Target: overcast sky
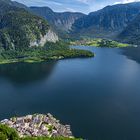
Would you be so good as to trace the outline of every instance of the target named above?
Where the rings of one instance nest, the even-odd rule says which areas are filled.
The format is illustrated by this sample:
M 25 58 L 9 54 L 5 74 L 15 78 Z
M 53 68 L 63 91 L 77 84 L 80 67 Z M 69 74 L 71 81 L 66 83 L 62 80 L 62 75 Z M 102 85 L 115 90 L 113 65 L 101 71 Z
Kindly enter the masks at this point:
M 108 5 L 111 5 L 120 3 L 124 3 L 140 1 L 140 0 L 14 0 L 16 1 L 24 4 L 28 6 L 47 6 L 51 8 L 55 11 L 60 12 L 66 11 L 79 12 L 88 13 L 92 11 L 95 11 L 104 7 Z

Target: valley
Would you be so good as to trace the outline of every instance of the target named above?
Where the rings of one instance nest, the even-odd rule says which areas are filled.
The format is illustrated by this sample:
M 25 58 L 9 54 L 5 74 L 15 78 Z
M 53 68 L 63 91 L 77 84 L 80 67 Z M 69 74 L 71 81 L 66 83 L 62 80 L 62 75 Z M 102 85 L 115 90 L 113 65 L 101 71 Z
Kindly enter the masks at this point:
M 16 2 L 6 1 L 1 0 L 1 14 L 2 16 L 0 20 L 1 21 L 0 32 L 0 63 L 3 64 L 7 63 L 24 62 L 29 62 L 29 63 L 46 61 L 53 60 L 57 60 L 66 58 L 79 57 L 91 57 L 95 55 L 92 52 L 72 49 L 68 48 L 70 41 L 72 45 L 83 45 L 101 47 L 107 47 L 111 48 L 118 47 L 127 47 L 135 45 L 138 45 L 138 38 L 132 39 L 134 41 L 128 41 L 128 35 L 132 38 L 128 33 L 125 33 L 127 29 L 127 24 L 137 24 L 131 20 L 136 18 L 138 20 L 139 16 L 137 16 L 139 11 L 140 6 L 139 3 L 121 4 L 120 5 L 108 6 L 96 12 L 91 13 L 88 15 L 76 12 L 75 13 L 67 12 L 59 13 L 55 12 L 48 7 L 27 7 L 22 4 Z M 122 9 L 119 13 L 114 11 L 119 11 L 117 10 Z M 98 21 L 98 17 L 103 20 Z M 123 38 L 127 36 L 127 40 Z M 88 36 L 87 31 L 90 31 Z M 78 41 L 72 41 L 76 39 Z M 116 39 L 118 41 L 112 41 Z M 122 41 L 124 43 L 118 43 Z M 58 47 L 52 47 L 57 45 Z M 94 37 L 99 37 L 97 39 Z M 118 16 L 121 14 L 121 17 Z M 104 18 L 101 17 L 104 15 Z M 108 19 L 108 15 L 110 16 Z M 105 36 L 103 35 L 105 32 Z M 111 34 L 115 34 L 115 36 Z
M 140 88 L 140 77 L 139 73 L 140 69 L 140 2 L 125 2 L 106 6 L 97 10 L 91 10 L 97 5 L 90 7 L 89 0 L 85 1 L 77 0 L 75 6 L 72 1 L 67 2 L 49 1 L 49 3 L 53 3 L 53 8 L 48 7 L 48 5 L 44 3 L 39 7 L 33 4 L 25 5 L 26 0 L 22 4 L 16 1 L 6 0 L 0 0 L 0 122 L 0 140 L 80 140 L 84 139 L 89 140 L 139 140 L 140 136 L 139 132 L 140 128 L 140 98 L 139 94 Z M 82 10 L 85 13 L 77 12 L 82 5 L 89 6 L 89 14 Z M 54 115 L 61 120 L 63 124 L 71 124 L 64 126 L 50 114 Z M 71 8 L 67 7 L 69 5 L 73 6 Z M 62 7 L 66 10 L 64 11 L 60 8 Z M 66 4 L 66 8 L 62 6 Z M 77 9 L 72 9 L 76 6 Z

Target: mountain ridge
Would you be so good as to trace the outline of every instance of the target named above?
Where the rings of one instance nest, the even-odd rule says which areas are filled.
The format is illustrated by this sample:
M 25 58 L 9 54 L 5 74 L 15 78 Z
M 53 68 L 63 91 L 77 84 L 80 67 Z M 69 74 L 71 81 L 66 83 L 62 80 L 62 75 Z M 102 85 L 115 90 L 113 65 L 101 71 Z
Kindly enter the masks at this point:
M 77 20 L 78 18 L 82 18 L 80 17 L 84 16 L 84 14 L 79 12 L 54 12 L 51 8 L 47 7 L 30 7 L 30 8 L 33 13 L 38 15 L 48 20 L 48 21 L 54 28 L 55 29 L 59 32 L 59 31 L 62 32 L 68 32 L 70 31 L 72 26 L 76 19 Z
M 72 38 L 76 39 L 77 38 L 83 37 L 100 38 L 113 39 L 117 40 L 118 39 L 123 42 L 131 42 L 134 44 L 137 40 L 137 45 L 138 44 L 138 40 L 139 36 L 138 32 L 135 36 L 132 28 L 133 24 L 137 24 L 133 21 L 135 21 L 137 17 L 137 23 L 138 21 L 140 10 L 140 2 L 136 2 L 124 4 L 120 4 L 109 6 L 107 6 L 97 11 L 89 13 L 88 15 L 78 12 L 55 12 L 50 8 L 46 6 L 42 7 L 35 7 L 37 6 L 28 7 L 22 4 L 8 0 L 0 0 L 0 15 L 3 15 L 3 11 L 6 12 L 10 10 L 20 9 L 21 10 L 25 9 L 26 13 L 27 11 L 31 14 L 35 16 L 41 17 L 45 22 L 46 19 L 48 23 L 52 28 L 53 30 L 54 31 L 48 30 L 52 39 L 54 38 L 54 39 L 58 40 L 58 39 L 57 35 L 52 32 L 55 31 L 62 39 Z M 37 40 L 31 43 L 30 42 L 31 46 L 33 45 L 38 45 Z M 129 39 L 121 35 L 125 34 L 125 36 L 129 36 Z M 46 38 L 42 38 L 41 42 L 45 42 L 43 41 Z M 132 41 L 132 38 L 136 40 Z M 44 37 L 49 37 L 48 35 Z M 9 6 L 4 6 L 7 5 Z M 129 35 L 126 34 L 128 33 Z
M 104 8 L 95 12 L 88 13 L 90 14 L 77 20 L 76 21 L 73 25 L 73 34 L 79 32 L 79 35 L 85 33 L 86 36 L 93 37 L 113 38 L 115 38 L 117 35 L 118 34 L 123 31 L 123 30 L 137 15 L 140 11 L 140 2 L 136 2 L 134 3 L 124 4 L 120 4 L 111 6 L 107 6 Z

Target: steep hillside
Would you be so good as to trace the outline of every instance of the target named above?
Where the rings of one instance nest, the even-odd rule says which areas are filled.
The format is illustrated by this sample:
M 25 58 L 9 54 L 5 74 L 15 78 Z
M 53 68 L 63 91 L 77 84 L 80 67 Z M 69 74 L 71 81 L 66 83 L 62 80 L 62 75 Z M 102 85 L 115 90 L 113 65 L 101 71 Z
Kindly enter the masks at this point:
M 58 39 L 57 35 L 51 31 L 50 27 L 46 20 L 32 14 L 25 10 L 24 9 L 13 6 L 11 1 L 5 1 L 1 0 L 0 3 L 1 14 L 0 19 L 0 47 L 2 47 L 6 49 L 10 49 L 23 48 L 35 46 L 43 46 L 47 41 L 56 42 Z
M 30 7 L 31 11 L 36 14 L 48 20 L 48 21 L 57 31 L 61 31 L 68 32 L 70 29 L 71 31 L 71 28 L 73 24 L 75 21 L 76 20 L 84 16 L 84 14 L 80 13 L 65 12 L 61 13 L 54 12 L 54 11 L 47 7 Z
M 139 45 L 140 43 L 140 14 L 139 14 L 122 32 L 118 37 L 121 41 L 126 42 L 133 44 Z
M 83 36 L 99 37 L 112 38 L 114 37 L 124 29 L 132 20 L 136 17 L 140 10 L 140 2 L 136 2 L 134 3 L 125 4 L 121 4 L 110 6 L 108 6 L 98 11 L 90 13 L 90 14 L 79 19 L 74 23 L 73 28 L 73 33 L 77 33 L 78 32 Z

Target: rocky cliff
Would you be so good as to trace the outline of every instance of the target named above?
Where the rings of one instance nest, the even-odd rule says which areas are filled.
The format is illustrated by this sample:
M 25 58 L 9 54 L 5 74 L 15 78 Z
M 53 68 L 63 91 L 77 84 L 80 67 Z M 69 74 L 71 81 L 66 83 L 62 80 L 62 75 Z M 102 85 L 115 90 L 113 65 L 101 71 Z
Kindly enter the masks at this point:
M 48 7 L 30 7 L 31 11 L 36 14 L 48 20 L 49 23 L 53 26 L 54 26 L 55 29 L 60 31 L 69 32 L 70 29 L 71 31 L 71 28 L 74 22 L 78 19 L 84 16 L 84 14 L 76 12 L 67 12 L 59 13 L 55 12 Z
M 40 39 L 38 39 L 40 40 L 36 39 L 30 42 L 30 47 L 37 46 L 44 46 L 46 42 L 51 42 L 56 43 L 59 39 L 55 32 L 53 32 L 50 28 L 46 33 L 45 35 L 40 34 Z
M 120 33 L 118 37 L 119 39 L 120 40 L 124 42 L 126 42 L 132 44 L 139 45 L 140 43 L 140 14 L 138 14 L 138 15 L 125 29 Z
M 133 21 L 140 11 L 140 2 L 136 2 L 132 3 L 126 4 L 121 4 L 110 6 L 108 6 L 98 11 L 90 13 L 89 15 L 83 17 L 78 19 L 73 25 L 73 32 L 77 33 L 78 31 L 80 36 L 82 34 L 89 36 L 94 37 L 102 37 L 109 38 L 116 37 L 116 35 L 120 33 L 131 21 Z

